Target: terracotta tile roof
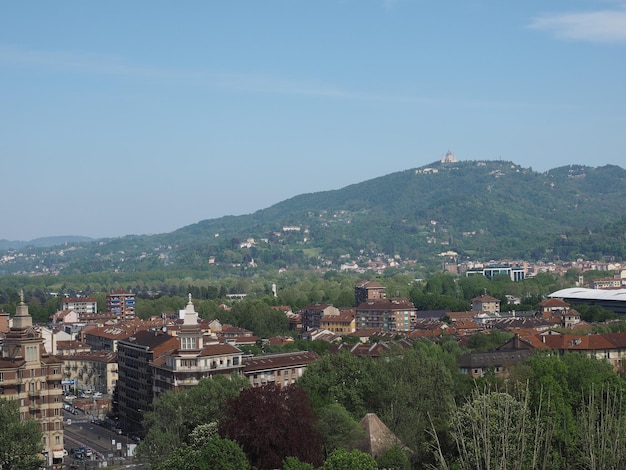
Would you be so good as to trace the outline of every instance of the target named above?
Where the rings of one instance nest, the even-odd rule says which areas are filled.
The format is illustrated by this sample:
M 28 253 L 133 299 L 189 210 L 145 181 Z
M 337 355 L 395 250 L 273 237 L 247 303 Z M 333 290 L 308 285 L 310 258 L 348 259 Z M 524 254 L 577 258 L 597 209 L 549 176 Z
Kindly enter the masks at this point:
M 91 361 L 106 362 L 110 363 L 117 362 L 117 353 L 110 351 L 99 350 L 93 351 L 79 352 L 67 355 L 65 355 L 62 357 L 64 361 L 79 360 L 86 360 Z
M 568 303 L 559 299 L 554 298 L 550 298 L 539 303 L 539 306 L 548 308 L 553 307 L 569 307 Z
M 470 300 L 473 302 L 500 302 L 500 300 L 491 296 L 487 295 L 483 295 L 481 296 L 476 297 Z

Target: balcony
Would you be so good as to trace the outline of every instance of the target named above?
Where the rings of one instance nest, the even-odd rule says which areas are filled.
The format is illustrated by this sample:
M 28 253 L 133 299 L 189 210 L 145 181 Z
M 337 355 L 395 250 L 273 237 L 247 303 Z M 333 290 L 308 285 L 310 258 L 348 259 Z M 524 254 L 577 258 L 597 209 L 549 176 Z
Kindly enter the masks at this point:
M 29 390 L 28 392 L 28 396 L 36 398 L 40 396 L 41 392 L 40 390 Z

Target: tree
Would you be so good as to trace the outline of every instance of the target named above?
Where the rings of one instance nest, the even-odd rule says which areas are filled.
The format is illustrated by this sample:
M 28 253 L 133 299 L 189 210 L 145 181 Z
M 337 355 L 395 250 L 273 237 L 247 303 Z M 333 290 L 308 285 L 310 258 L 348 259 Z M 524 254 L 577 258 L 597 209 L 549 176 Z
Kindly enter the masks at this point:
M 167 470 L 171 469 L 182 470 L 247 470 L 249 466 L 246 455 L 240 447 L 233 441 L 216 436 L 209 439 L 201 448 L 196 449 L 184 443 L 167 459 L 154 466 L 155 470 Z
M 370 455 L 355 449 L 353 451 L 349 452 L 344 449 L 336 449 L 329 457 L 321 468 L 320 470 L 378 470 L 378 466 L 375 459 Z
M 302 462 L 298 459 L 294 457 L 287 457 L 283 463 L 282 470 L 314 470 L 314 466 L 306 462 Z
M 404 451 L 397 445 L 390 448 L 381 455 L 377 460 L 378 468 L 388 470 L 410 470 L 411 467 L 409 459 L 405 451 Z
M 376 385 L 373 378 L 373 362 L 371 358 L 363 357 L 358 357 L 346 352 L 340 352 L 339 354 L 327 355 L 309 365 L 298 383 L 309 395 L 318 409 L 333 403 L 339 403 L 356 419 L 361 419 L 370 409 L 374 397 Z
M 0 468 L 4 470 L 24 470 L 37 469 L 44 463 L 39 454 L 43 451 L 42 444 L 42 435 L 40 425 L 35 421 L 31 419 L 25 420 L 20 420 L 19 409 L 16 401 L 11 401 L 0 398 Z
M 220 435 L 236 441 L 240 444 L 248 456 L 252 465 L 261 469 L 280 468 L 285 457 L 295 457 L 302 461 L 318 465 L 321 461 L 321 441 L 317 426 L 317 418 L 312 409 L 311 403 L 306 393 L 296 385 L 280 388 L 272 383 L 261 387 L 245 389 L 238 397 L 228 400 L 224 419 L 219 424 Z
M 365 432 L 341 404 L 335 403 L 324 407 L 318 411 L 319 421 L 319 428 L 323 441 L 325 456 L 327 456 L 337 449 L 342 448 L 350 450 L 357 447 L 365 436 Z
M 144 413 L 144 426 L 147 432 L 146 438 L 138 447 L 138 455 L 152 463 L 158 463 L 168 458 L 184 442 L 189 442 L 189 434 L 200 425 L 216 422 L 221 418 L 226 401 L 230 398 L 238 395 L 243 388 L 247 387 L 249 383 L 245 378 L 238 376 L 219 376 L 209 379 L 203 379 L 194 388 L 177 391 L 169 391 L 159 396 L 153 403 L 153 407 L 151 411 Z

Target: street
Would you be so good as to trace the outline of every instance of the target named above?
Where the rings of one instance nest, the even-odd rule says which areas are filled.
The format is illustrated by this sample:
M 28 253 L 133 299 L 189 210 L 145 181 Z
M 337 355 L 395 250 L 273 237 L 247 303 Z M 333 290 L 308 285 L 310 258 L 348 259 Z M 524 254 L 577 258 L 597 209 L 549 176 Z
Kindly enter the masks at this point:
M 113 464 L 120 465 L 132 463 L 132 457 L 127 457 L 128 448 L 134 449 L 134 443 L 130 442 L 127 435 L 119 435 L 109 429 L 91 422 L 91 417 L 80 411 L 75 415 L 64 409 L 64 421 L 65 445 L 68 455 L 65 459 L 67 464 L 75 463 L 83 467 L 100 467 L 99 462 L 107 461 L 108 466 Z M 72 453 L 72 449 L 82 447 L 93 449 L 92 457 L 86 457 L 76 458 Z

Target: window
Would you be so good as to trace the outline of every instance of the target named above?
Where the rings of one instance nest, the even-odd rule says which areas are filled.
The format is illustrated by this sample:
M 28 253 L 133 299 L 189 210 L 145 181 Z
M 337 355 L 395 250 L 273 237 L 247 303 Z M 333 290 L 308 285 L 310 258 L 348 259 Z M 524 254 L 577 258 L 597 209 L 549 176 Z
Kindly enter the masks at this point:
M 54 410 L 54 414 L 55 416 L 59 416 L 60 415 L 60 411 L 59 408 L 55 408 Z
M 38 355 L 37 352 L 38 347 L 36 346 L 26 346 L 26 361 L 34 361 L 38 359 Z M 34 376 L 34 370 L 31 370 L 31 376 Z
M 0 382 L 3 382 L 4 380 L 4 373 L 2 372 L 0 372 Z
M 58 444 L 56 445 L 60 444 L 60 436 L 55 436 L 55 444 Z

